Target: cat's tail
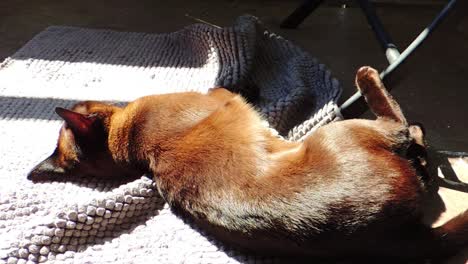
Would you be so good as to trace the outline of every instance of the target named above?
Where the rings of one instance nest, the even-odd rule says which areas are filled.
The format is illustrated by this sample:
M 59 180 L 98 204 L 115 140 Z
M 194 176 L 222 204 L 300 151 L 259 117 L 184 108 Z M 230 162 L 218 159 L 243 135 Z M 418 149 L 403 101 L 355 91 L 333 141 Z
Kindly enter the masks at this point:
M 406 255 L 422 257 L 433 259 L 436 258 L 444 258 L 452 256 L 460 252 L 464 249 L 468 249 L 468 209 L 466 211 L 450 220 L 440 227 L 430 229 L 426 229 L 426 231 L 416 232 L 416 237 L 405 239 L 399 244 L 407 251 Z
M 465 212 L 453 218 L 443 225 L 437 228 L 433 229 L 432 228 L 433 232 L 436 236 L 441 244 L 442 248 L 446 251 L 450 251 L 460 249 L 460 247 L 468 246 L 468 209 Z
M 357 72 L 355 82 L 357 87 L 361 93 L 364 97 L 371 111 L 379 118 L 389 119 L 403 124 L 407 126 L 407 121 L 403 114 L 399 105 L 392 97 L 388 92 L 379 76 L 378 71 L 368 66 L 365 66 L 360 68 Z

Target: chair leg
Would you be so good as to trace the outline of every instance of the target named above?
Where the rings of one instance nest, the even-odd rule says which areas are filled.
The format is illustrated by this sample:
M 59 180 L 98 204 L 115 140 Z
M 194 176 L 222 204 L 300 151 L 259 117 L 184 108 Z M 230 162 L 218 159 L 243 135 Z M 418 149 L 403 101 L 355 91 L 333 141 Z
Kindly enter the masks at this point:
M 450 0 L 445 6 L 441 12 L 437 15 L 430 25 L 426 27 L 406 49 L 398 56 L 396 60 L 392 63 L 384 70 L 380 74 L 380 78 L 383 79 L 391 73 L 407 59 L 424 41 L 434 30 L 447 15 L 457 2 L 456 0 Z M 340 110 L 341 114 L 344 118 L 355 118 L 363 114 L 366 109 L 366 105 L 364 101 L 359 92 L 357 92 L 349 98 L 340 106 Z M 387 43 L 391 43 L 390 41 Z
M 378 40 L 384 49 L 385 50 L 385 54 L 389 63 L 392 64 L 400 55 L 400 53 L 388 34 L 385 29 L 379 18 L 376 14 L 374 7 L 368 0 L 357 0 L 366 17 L 369 24 L 375 33 Z
M 310 14 L 311 13 L 324 1 L 322 0 L 306 0 L 297 8 L 285 19 L 283 21 L 280 25 L 281 28 L 286 28 L 293 29 L 298 27 Z

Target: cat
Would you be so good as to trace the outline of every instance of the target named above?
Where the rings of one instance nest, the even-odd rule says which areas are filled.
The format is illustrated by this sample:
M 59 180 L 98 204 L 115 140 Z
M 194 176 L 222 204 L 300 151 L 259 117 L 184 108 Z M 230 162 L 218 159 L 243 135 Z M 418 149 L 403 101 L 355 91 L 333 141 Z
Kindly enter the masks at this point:
M 248 251 L 280 255 L 300 255 L 322 257 L 347 257 L 439 258 L 454 254 L 468 243 L 468 210 L 440 227 L 432 228 L 423 225 L 421 207 L 427 191 L 421 173 L 413 165 L 417 160 L 407 156 L 408 149 L 415 144 L 422 145 L 422 129 L 418 126 L 409 126 L 399 106 L 386 90 L 376 70 L 370 67 L 362 67 L 357 72 L 356 85 L 377 117 L 376 120 L 355 119 L 336 122 L 323 126 L 302 142 L 289 142 L 278 137 L 265 126 L 262 117 L 242 97 L 223 88 L 212 89 L 208 94 L 191 92 L 148 96 L 140 98 L 123 107 L 92 101 L 78 103 L 70 110 L 56 107 L 56 113 L 66 121 L 60 131 L 57 147 L 51 156 L 36 166 L 28 176 L 28 180 L 39 181 L 59 179 L 66 175 L 100 177 L 135 177 L 145 174 L 152 176 L 161 195 L 177 215 L 192 222 L 220 240 Z

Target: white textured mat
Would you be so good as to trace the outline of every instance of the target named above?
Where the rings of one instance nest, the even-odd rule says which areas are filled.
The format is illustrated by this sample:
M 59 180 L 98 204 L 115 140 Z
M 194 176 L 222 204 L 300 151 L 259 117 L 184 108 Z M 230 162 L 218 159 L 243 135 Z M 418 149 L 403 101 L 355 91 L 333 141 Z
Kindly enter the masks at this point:
M 338 84 L 324 67 L 306 53 L 289 42 L 268 32 L 253 17 L 240 17 L 233 27 L 220 29 L 198 24 L 171 34 L 128 33 L 67 27 L 50 27 L 39 34 L 15 54 L 0 65 L 0 262 L 17 263 L 53 261 L 71 263 L 212 263 L 269 262 L 274 260 L 267 257 L 247 256 L 226 248 L 195 230 L 173 215 L 158 195 L 151 180 L 145 177 L 126 183 L 79 179 L 72 182 L 61 182 L 34 184 L 26 180 L 26 175 L 33 166 L 50 154 L 55 145 L 61 123 L 53 111 L 56 106 L 69 107 L 77 101 L 86 99 L 125 102 L 147 94 L 193 90 L 203 92 L 214 86 L 223 86 L 245 95 L 266 115 L 271 126 L 292 140 L 299 140 L 318 124 L 330 122 L 335 118 L 336 101 L 340 93 Z

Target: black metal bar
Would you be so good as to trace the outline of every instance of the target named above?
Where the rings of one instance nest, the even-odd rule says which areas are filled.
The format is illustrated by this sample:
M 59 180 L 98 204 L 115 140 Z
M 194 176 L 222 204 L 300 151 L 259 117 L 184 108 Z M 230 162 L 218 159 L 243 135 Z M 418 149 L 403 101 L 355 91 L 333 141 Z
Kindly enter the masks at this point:
M 310 14 L 311 13 L 324 1 L 322 0 L 306 0 L 287 17 L 280 25 L 281 28 L 286 28 L 293 29 L 298 27 Z
M 463 182 L 458 182 L 443 178 L 439 177 L 437 177 L 437 182 L 440 187 L 442 187 L 454 190 L 468 193 L 468 184 Z
M 461 158 L 468 157 L 468 152 L 458 151 L 440 150 L 436 151 L 440 154 L 444 155 L 451 158 Z
M 375 34 L 379 42 L 382 46 L 385 51 L 385 54 L 389 63 L 393 63 L 400 55 L 400 53 L 389 35 L 386 31 L 381 21 L 377 15 L 374 6 L 367 0 L 357 0 L 360 6 L 366 16 L 368 22 Z

